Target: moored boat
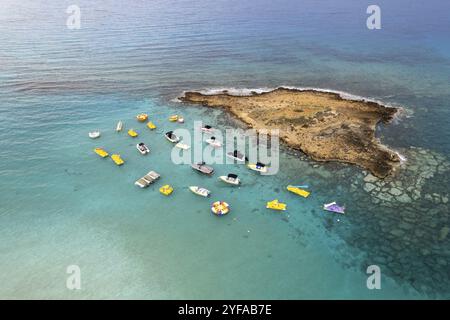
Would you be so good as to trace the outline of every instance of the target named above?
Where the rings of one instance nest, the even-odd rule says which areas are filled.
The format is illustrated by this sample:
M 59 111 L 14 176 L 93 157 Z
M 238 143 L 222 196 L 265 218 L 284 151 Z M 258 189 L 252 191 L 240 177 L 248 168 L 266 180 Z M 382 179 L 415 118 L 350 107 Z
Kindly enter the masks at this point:
M 149 121 L 148 120 L 147 127 L 151 130 L 157 129 L 156 128 L 156 126 L 153 122 Z
M 193 169 L 198 171 L 202 173 L 210 175 L 213 174 L 214 170 L 212 167 L 205 165 L 205 162 L 199 162 L 201 163 L 192 164 L 191 166 Z
M 221 176 L 218 178 L 226 183 L 234 185 L 238 185 L 240 184 L 240 180 L 236 174 L 231 174 L 231 173 L 226 176 Z
M 178 121 L 179 117 L 178 115 L 173 115 L 169 117 L 169 121 L 171 122 L 175 122 Z
M 239 162 L 245 162 L 247 160 L 244 154 L 243 154 L 237 150 L 232 151 L 234 152 L 228 152 L 226 155 L 227 157 L 235 160 Z
M 214 132 L 214 128 L 211 127 L 213 126 L 208 125 L 204 125 L 206 126 L 201 127 L 201 130 L 206 133 L 212 133 Z
M 279 202 L 278 199 L 273 200 L 268 202 L 267 201 L 266 208 L 276 210 L 285 211 L 287 209 L 287 205 L 284 203 Z
M 153 183 L 160 178 L 160 174 L 154 171 L 151 171 L 147 173 L 147 174 L 136 181 L 135 184 L 136 185 L 142 188 L 146 188 L 147 187 L 151 184 Z
M 201 196 L 206 197 L 210 196 L 211 192 L 208 189 L 196 186 L 190 186 L 189 189 L 194 193 Z
M 96 148 L 95 147 L 94 152 L 97 154 L 101 157 L 104 158 L 108 156 L 109 155 L 108 152 L 107 153 L 104 149 L 100 148 Z
M 221 142 L 217 140 L 213 135 L 211 138 L 205 140 L 205 142 L 212 146 L 217 148 L 222 146 Z
M 180 116 L 179 116 L 177 120 L 178 123 L 184 123 L 184 118 Z
M 176 144 L 175 147 L 185 150 L 191 149 L 190 148 L 190 146 L 181 142 L 180 142 Z
M 91 131 L 93 132 L 89 132 L 88 134 L 91 139 L 95 139 L 100 137 L 101 134 L 100 131 Z
M 229 204 L 223 201 L 217 201 L 213 203 L 211 207 L 211 210 L 215 215 L 220 216 L 228 214 L 230 210 L 230 208 Z
M 123 127 L 123 122 L 121 121 L 119 121 L 116 126 L 116 132 L 118 132 L 122 131 Z
M 138 136 L 138 133 L 133 129 L 129 129 L 128 131 L 128 135 L 132 137 L 133 137 L 133 138 Z
M 266 165 L 260 162 L 255 163 L 257 164 L 248 164 L 247 167 L 252 170 L 257 171 L 262 173 L 266 173 L 267 171 L 268 170 Z
M 174 131 L 168 131 L 170 132 L 166 132 L 165 135 L 166 139 L 173 143 L 179 142 L 180 140 L 181 139 L 172 132 Z
M 345 206 L 340 206 L 335 202 L 330 202 L 332 203 L 324 204 L 323 207 L 324 210 L 336 213 L 343 214 L 345 213 Z
M 111 155 L 111 158 L 116 165 L 120 166 L 124 164 L 124 161 L 119 154 L 115 154 Z
M 141 154 L 145 155 L 149 153 L 150 151 L 150 150 L 143 142 L 136 144 L 136 147 Z
M 167 196 L 171 194 L 173 191 L 174 190 L 172 186 L 168 185 L 165 185 L 163 186 L 159 189 L 160 193 L 161 193 Z
M 143 122 L 147 120 L 148 119 L 148 115 L 146 114 L 140 114 L 136 116 L 136 118 L 139 122 Z
M 307 197 L 310 195 L 310 192 L 302 189 L 298 186 L 287 185 L 287 190 L 293 193 L 306 198 Z

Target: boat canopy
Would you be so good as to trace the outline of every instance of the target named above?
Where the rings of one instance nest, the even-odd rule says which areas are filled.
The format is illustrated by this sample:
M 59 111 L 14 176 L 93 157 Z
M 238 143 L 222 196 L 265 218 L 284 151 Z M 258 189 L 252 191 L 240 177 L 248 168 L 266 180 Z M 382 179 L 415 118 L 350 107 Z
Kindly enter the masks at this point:
M 228 174 L 228 178 L 238 179 L 236 178 L 239 177 L 235 174 L 230 174 L 232 173 Z
M 209 125 L 205 125 L 204 128 L 209 129 L 213 128 Z
M 257 161 L 256 166 L 261 167 L 265 167 L 266 165 L 260 162 L 258 162 Z

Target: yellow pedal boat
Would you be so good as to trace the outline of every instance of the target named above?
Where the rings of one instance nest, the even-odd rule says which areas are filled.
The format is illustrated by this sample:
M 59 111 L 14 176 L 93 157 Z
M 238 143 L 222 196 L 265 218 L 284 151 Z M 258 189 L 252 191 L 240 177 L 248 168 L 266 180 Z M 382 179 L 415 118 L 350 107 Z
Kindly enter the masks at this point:
M 161 193 L 167 196 L 171 194 L 173 191 L 174 190 L 172 186 L 168 185 L 163 185 L 165 186 L 162 186 L 159 190 Z
M 307 191 L 295 186 L 289 185 L 288 187 L 287 185 L 287 190 L 298 195 L 306 198 L 307 197 L 310 195 L 310 192 Z
M 121 158 L 119 154 L 114 154 L 110 156 L 112 157 L 111 158 L 115 163 L 115 164 L 119 166 L 124 164 L 124 160 Z
M 169 117 L 169 121 L 174 122 L 178 121 L 179 116 L 177 115 L 173 115 Z
M 156 129 L 156 126 L 153 122 L 149 121 L 148 120 L 147 127 L 152 130 Z
M 266 208 L 275 210 L 279 210 L 283 211 L 287 209 L 287 205 L 283 203 L 278 202 L 278 199 L 275 199 L 275 200 L 267 202 Z
M 143 122 L 147 120 L 148 119 L 148 115 L 146 114 L 140 114 L 136 116 L 136 118 L 139 122 Z
M 138 136 L 138 133 L 132 129 L 131 129 L 129 130 L 128 131 L 128 135 L 132 137 L 133 137 L 133 138 Z
M 97 154 L 101 157 L 104 158 L 108 156 L 109 155 L 108 152 L 107 153 L 104 149 L 100 148 L 96 148 L 95 147 L 94 152 Z

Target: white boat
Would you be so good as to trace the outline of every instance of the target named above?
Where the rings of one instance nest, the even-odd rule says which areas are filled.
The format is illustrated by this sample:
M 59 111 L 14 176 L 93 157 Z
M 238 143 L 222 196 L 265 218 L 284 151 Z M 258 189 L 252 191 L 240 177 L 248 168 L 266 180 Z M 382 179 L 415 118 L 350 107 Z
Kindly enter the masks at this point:
M 211 175 L 214 173 L 214 169 L 211 167 L 206 165 L 205 162 L 199 162 L 201 163 L 191 164 L 191 166 L 193 169 L 205 174 L 210 175 Z
M 214 127 L 213 129 L 210 125 L 206 125 L 202 127 L 201 126 L 201 130 L 206 133 L 213 133 L 214 131 Z
M 180 140 L 181 139 L 172 132 L 174 131 L 170 131 L 166 133 L 165 134 L 166 139 L 173 143 L 179 142 Z
M 232 151 L 234 152 L 228 152 L 226 155 L 226 156 L 239 162 L 245 162 L 247 160 L 244 154 L 243 154 L 236 150 Z
M 217 148 L 222 146 L 221 142 L 219 141 L 218 141 L 214 136 L 209 139 L 205 140 L 205 142 L 212 146 Z
M 175 147 L 185 150 L 191 149 L 190 148 L 190 146 L 181 142 L 180 142 L 176 144 Z
M 143 142 L 136 144 L 136 147 L 141 154 L 145 155 L 149 153 L 150 151 L 150 150 Z
M 182 117 L 178 117 L 177 122 L 180 123 L 184 123 L 184 118 Z
M 100 137 L 101 134 L 100 131 L 92 131 L 94 132 L 89 132 L 89 134 L 88 134 L 91 139 L 95 139 Z
M 135 184 L 136 185 L 142 188 L 145 188 L 149 186 L 149 185 L 153 183 L 160 178 L 160 175 L 154 171 L 150 171 L 144 176 L 136 181 Z
M 220 176 L 219 179 L 220 179 L 226 183 L 234 185 L 238 185 L 240 184 L 240 180 L 236 174 L 229 174 L 226 176 Z
M 206 197 L 210 196 L 211 192 L 208 189 L 196 186 L 190 186 L 189 189 L 194 193 L 201 196 Z
M 117 123 L 116 130 L 118 132 L 122 131 L 123 127 L 123 123 L 124 122 L 120 121 Z
M 260 162 L 255 163 L 257 164 L 248 164 L 247 166 L 249 169 L 263 173 L 266 173 L 268 170 L 267 166 L 264 164 Z

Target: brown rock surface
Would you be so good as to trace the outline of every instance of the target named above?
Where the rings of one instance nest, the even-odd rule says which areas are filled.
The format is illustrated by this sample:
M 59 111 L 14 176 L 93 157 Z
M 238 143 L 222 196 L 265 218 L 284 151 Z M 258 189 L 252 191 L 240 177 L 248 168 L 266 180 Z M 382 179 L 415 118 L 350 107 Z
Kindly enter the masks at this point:
M 279 88 L 272 91 L 259 94 L 255 93 L 249 96 L 236 96 L 225 92 L 218 94 L 207 95 L 197 92 L 188 92 L 180 99 L 185 102 L 200 104 L 210 107 L 220 107 L 224 108 L 253 128 L 258 130 L 267 129 L 280 129 L 280 138 L 293 148 L 299 149 L 314 159 L 320 161 L 337 161 L 355 164 L 368 170 L 375 176 L 382 178 L 390 174 L 399 160 L 398 155 L 380 143 L 375 137 L 376 124 L 380 122 L 388 123 L 397 111 L 397 108 L 387 107 L 374 102 L 343 99 L 338 93 L 325 92 L 310 90 L 299 90 Z

